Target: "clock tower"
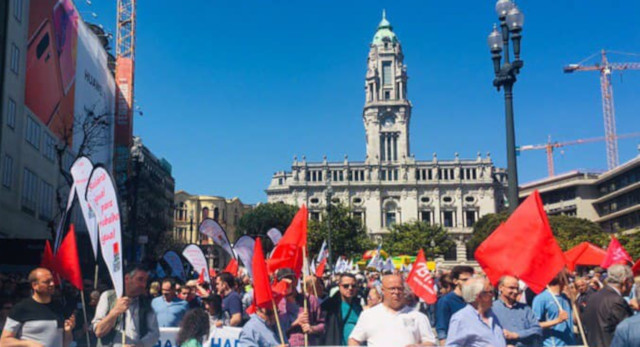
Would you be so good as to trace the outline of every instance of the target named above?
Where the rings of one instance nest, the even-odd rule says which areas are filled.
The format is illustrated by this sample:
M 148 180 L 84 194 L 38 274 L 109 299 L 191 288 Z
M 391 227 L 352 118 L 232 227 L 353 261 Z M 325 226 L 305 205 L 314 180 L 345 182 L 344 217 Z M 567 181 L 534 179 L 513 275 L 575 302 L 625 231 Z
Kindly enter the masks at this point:
M 410 156 L 409 145 L 409 125 L 412 105 L 407 98 L 407 78 L 406 67 L 403 63 L 404 58 L 401 45 L 383 11 L 382 19 L 373 38 L 369 51 L 365 87 L 366 99 L 363 114 L 367 145 L 367 162 L 373 164 L 396 163 L 404 160 Z

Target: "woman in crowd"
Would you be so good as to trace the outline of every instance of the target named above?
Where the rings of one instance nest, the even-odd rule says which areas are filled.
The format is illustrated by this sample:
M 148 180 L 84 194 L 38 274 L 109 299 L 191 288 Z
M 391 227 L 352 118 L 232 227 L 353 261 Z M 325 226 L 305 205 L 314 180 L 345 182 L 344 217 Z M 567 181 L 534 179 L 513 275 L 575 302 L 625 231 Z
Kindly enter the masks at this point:
M 180 324 L 179 330 L 177 335 L 176 344 L 181 347 L 203 347 L 203 341 L 208 338 L 210 328 L 209 317 L 205 311 L 199 308 L 196 308 L 188 311 L 184 316 Z
M 362 308 L 365 310 L 373 307 L 380 303 L 382 300 L 382 294 L 381 287 L 379 286 L 372 286 L 369 290 L 367 297 L 367 302 L 365 306 Z

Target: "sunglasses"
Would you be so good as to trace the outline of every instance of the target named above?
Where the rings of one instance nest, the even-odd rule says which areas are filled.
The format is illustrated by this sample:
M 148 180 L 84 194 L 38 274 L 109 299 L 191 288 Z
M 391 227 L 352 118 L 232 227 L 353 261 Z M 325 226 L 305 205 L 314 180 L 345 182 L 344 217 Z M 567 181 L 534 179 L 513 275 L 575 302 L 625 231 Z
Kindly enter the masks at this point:
M 356 288 L 356 285 L 354 284 L 344 284 L 342 285 L 341 286 L 341 287 L 347 289 Z

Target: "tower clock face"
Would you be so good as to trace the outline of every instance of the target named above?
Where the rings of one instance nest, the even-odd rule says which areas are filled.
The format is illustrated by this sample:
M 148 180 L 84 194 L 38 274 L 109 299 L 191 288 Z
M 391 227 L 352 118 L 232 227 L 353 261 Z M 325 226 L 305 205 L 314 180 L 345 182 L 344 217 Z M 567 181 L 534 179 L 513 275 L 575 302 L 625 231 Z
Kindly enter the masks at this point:
M 382 123 L 383 127 L 387 128 L 392 127 L 395 123 L 395 117 L 391 115 L 388 115 L 383 118 Z

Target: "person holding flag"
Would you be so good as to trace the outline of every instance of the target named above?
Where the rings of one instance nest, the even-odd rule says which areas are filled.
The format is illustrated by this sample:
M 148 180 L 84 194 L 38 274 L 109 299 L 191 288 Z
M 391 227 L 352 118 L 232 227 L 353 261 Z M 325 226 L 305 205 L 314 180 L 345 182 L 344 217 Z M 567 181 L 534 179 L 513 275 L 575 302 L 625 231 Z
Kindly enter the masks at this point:
M 158 322 L 150 303 L 145 294 L 148 277 L 148 270 L 140 264 L 130 264 L 124 273 L 124 297 L 117 298 L 114 290 L 105 291 L 100 297 L 92 323 L 94 331 L 99 340 L 98 346 L 108 346 L 119 347 L 133 346 L 151 347 L 156 344 L 160 336 Z M 122 344 L 122 334 L 124 330 L 126 340 L 124 346 Z
M 55 289 L 54 279 L 50 270 L 43 268 L 36 268 L 30 272 L 28 278 L 33 292 L 32 296 L 18 303 L 9 313 L 0 338 L 0 346 L 69 346 L 73 340 L 72 331 L 75 326 L 75 315 L 65 320 L 62 306 L 52 299 Z
M 564 294 L 564 290 L 567 285 L 566 276 L 562 270 L 548 285 L 547 289 L 534 298 L 532 306 L 533 311 L 537 318 L 543 331 L 543 346 L 560 346 L 575 345 L 576 343 L 573 331 L 573 314 L 571 304 L 569 298 Z

